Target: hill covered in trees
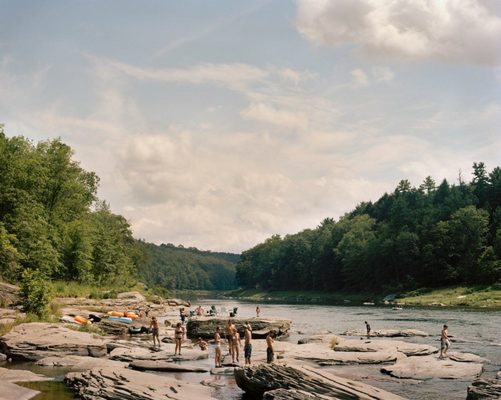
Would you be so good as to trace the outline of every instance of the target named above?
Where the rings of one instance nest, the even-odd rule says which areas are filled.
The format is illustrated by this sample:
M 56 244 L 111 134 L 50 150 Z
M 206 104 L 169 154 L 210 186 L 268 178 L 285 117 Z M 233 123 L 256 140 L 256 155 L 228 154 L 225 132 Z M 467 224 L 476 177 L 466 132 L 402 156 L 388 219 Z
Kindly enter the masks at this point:
M 226 289 L 235 287 L 235 265 L 240 256 L 231 254 L 203 252 L 196 249 L 185 249 L 168 245 L 158 246 L 134 239 L 128 222 L 123 216 L 112 213 L 108 204 L 96 197 L 99 179 L 93 172 L 84 171 L 72 158 L 73 150 L 59 139 L 50 140 L 34 143 L 21 136 L 7 138 L 0 124 L 0 279 L 16 283 L 35 279 L 41 289 L 47 280 L 74 281 L 96 285 L 132 285 L 140 278 L 150 285 L 159 285 L 168 289 Z
M 498 166 L 488 173 L 483 163 L 474 163 L 473 168 L 473 180 L 469 183 L 449 184 L 445 179 L 437 186 L 430 176 L 416 189 L 406 180 L 402 180 L 393 192 L 384 194 L 379 200 L 360 204 L 351 212 L 336 221 L 327 217 L 318 227 L 282 237 L 276 235 L 242 253 L 242 258 L 237 267 L 237 280 L 240 286 L 247 288 L 259 287 L 270 290 L 335 290 L 354 291 L 369 290 L 374 291 L 395 290 L 465 284 L 490 284 L 501 280 L 501 170 Z
M 185 248 L 181 246 L 177 247 L 171 244 L 163 244 L 159 246 L 141 241 L 137 243 L 145 256 L 140 260 L 138 271 L 142 279 L 150 285 L 159 286 L 169 289 L 191 289 L 214 290 L 227 290 L 236 288 L 235 268 L 240 258 L 239 254 L 221 253 L 199 250 L 195 248 Z

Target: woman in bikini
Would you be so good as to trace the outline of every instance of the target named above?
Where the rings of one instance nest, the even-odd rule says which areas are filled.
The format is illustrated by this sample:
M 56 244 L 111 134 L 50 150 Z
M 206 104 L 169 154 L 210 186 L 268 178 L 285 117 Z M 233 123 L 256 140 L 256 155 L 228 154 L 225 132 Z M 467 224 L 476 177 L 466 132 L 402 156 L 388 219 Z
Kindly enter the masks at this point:
M 216 331 L 214 336 L 215 346 L 216 344 L 215 351 L 215 368 L 222 367 L 221 360 L 222 356 L 221 345 L 220 326 L 216 327 Z
M 183 339 L 184 333 L 184 329 L 182 326 L 181 322 L 178 322 L 175 329 L 175 355 L 177 354 L 181 355 L 181 344 Z

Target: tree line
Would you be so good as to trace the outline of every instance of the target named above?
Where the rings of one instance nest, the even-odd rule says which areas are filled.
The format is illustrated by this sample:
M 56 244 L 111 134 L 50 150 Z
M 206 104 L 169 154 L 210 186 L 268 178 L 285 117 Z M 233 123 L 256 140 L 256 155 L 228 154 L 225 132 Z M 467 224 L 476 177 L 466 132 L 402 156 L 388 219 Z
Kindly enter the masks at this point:
M 58 138 L 35 143 L 21 136 L 8 138 L 0 124 L 0 280 L 23 284 L 26 292 L 27 303 L 45 302 L 48 280 L 73 281 L 100 286 L 118 285 L 130 286 L 140 279 L 150 286 L 158 285 L 168 289 L 226 289 L 235 287 L 235 266 L 240 256 L 232 254 L 203 252 L 192 248 L 188 249 L 176 248 L 172 245 L 159 246 L 134 239 L 129 223 L 123 216 L 112 213 L 108 204 L 97 197 L 99 178 L 95 173 L 86 171 L 73 159 L 73 150 Z
M 413 187 L 408 180 L 402 180 L 392 193 L 386 193 L 375 202 L 364 202 L 338 220 L 328 218 L 322 221 L 318 227 L 282 237 L 277 234 L 243 253 L 236 274 L 238 285 L 247 288 L 261 287 L 268 290 L 385 291 L 464 284 L 490 284 L 501 280 L 501 170 L 498 166 L 488 173 L 484 164 L 480 162 L 473 164 L 473 180 L 467 184 L 460 176 L 458 184 L 451 184 L 444 179 L 438 186 L 431 177 L 427 177 L 419 187 Z

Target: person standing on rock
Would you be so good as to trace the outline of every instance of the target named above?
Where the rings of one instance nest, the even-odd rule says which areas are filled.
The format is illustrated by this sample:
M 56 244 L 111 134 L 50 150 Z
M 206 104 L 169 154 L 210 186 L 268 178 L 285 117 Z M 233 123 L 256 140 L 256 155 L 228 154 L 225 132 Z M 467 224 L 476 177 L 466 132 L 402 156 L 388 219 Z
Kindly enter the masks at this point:
M 184 335 L 184 329 L 181 323 L 182 322 L 178 322 L 175 328 L 174 337 L 175 335 L 175 355 L 177 354 L 181 355 L 181 346 Z
M 252 329 L 249 323 L 248 322 L 245 326 L 244 341 L 244 349 L 245 365 L 251 365 L 252 345 Z
M 233 323 L 231 328 L 232 332 L 232 337 L 231 341 L 232 349 L 231 356 L 232 354 L 232 361 L 235 365 L 235 362 L 239 364 L 239 352 L 241 344 L 240 336 L 238 331 L 235 325 Z
M 221 361 L 222 357 L 221 344 L 220 327 L 218 326 L 217 325 L 216 330 L 214 337 L 214 341 L 216 346 L 215 349 L 215 368 L 222 367 Z
M 258 305 L 256 308 L 256 317 L 259 318 L 260 316 L 260 308 Z
M 366 326 L 367 339 L 370 339 L 371 328 L 368 322 L 366 321 L 364 321 L 364 322 Z
M 440 354 L 439 358 L 442 359 L 446 357 L 447 357 L 447 352 L 450 346 L 450 341 L 448 331 L 448 326 L 443 324 L 443 328 L 441 332 L 441 343 Z
M 154 349 L 156 347 L 156 343 L 158 343 L 158 348 L 160 348 L 159 331 L 159 325 L 157 320 L 155 316 L 152 316 L 149 328 L 152 334 L 153 344 Z
M 228 321 L 225 330 L 225 338 L 227 339 L 229 351 L 229 354 L 232 355 L 233 351 L 232 339 L 233 337 L 233 324 L 231 319 L 228 319 Z
M 267 348 L 267 363 L 272 363 L 274 359 L 274 343 L 275 331 L 271 330 L 268 334 L 266 338 Z

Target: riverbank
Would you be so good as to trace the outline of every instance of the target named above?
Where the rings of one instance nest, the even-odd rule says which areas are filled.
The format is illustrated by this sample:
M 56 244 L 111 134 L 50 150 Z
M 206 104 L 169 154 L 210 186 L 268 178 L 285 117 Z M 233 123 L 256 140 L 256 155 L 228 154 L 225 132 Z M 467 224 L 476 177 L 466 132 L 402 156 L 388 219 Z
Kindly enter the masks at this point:
M 273 302 L 299 304 L 353 305 L 375 305 L 392 304 L 404 306 L 423 307 L 450 307 L 473 308 L 501 309 L 501 286 L 496 284 L 491 286 L 457 287 L 452 287 L 437 289 L 421 289 L 403 293 L 381 294 L 364 292 L 360 293 L 332 292 L 302 291 L 268 291 L 257 289 L 239 289 L 224 293 L 226 298 L 257 302 Z

